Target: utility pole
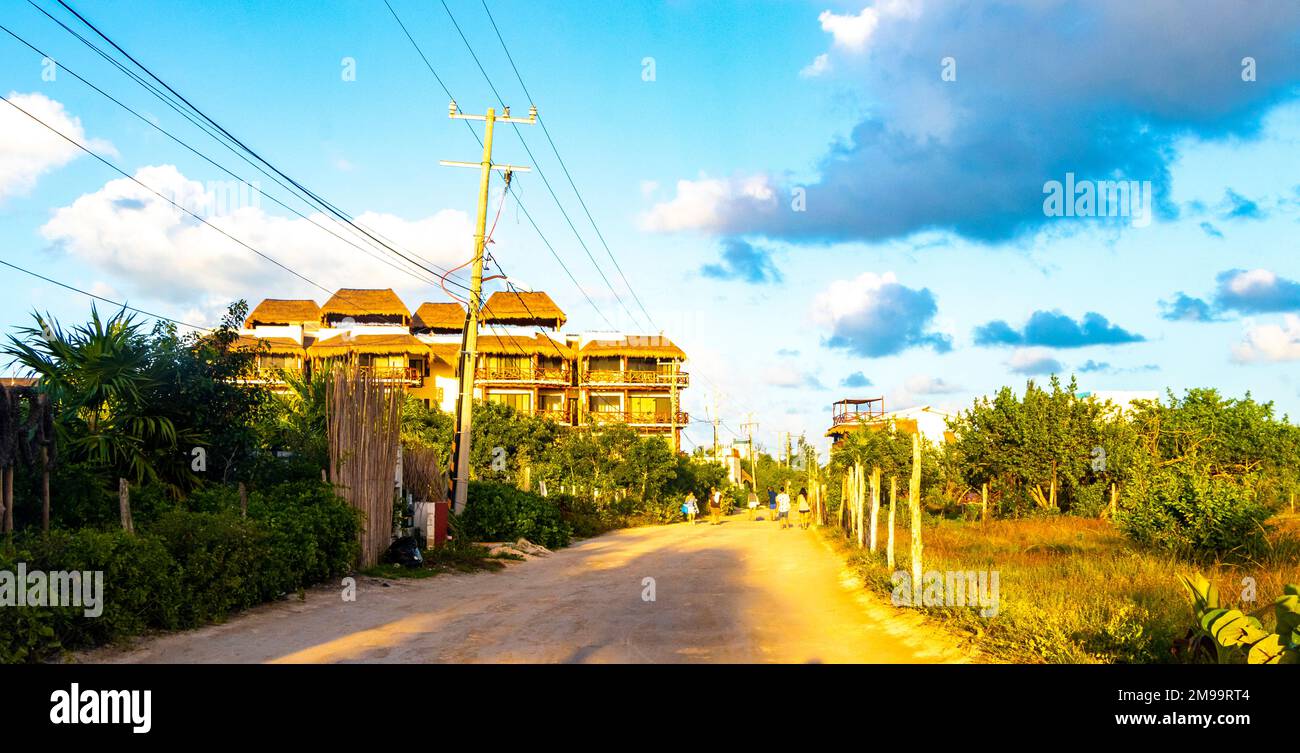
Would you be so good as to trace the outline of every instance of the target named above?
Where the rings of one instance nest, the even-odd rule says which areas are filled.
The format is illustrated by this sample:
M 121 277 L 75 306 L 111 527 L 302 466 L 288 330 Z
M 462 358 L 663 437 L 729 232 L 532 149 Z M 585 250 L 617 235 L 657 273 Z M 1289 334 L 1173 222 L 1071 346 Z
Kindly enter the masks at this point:
M 472 412 L 477 346 L 477 334 L 482 294 L 482 279 L 486 238 L 486 224 L 491 171 L 496 170 L 504 172 L 508 181 L 512 172 L 528 172 L 531 168 L 509 165 L 498 165 L 491 163 L 495 122 L 536 124 L 537 111 L 535 106 L 530 107 L 528 119 L 511 118 L 508 106 L 498 118 L 495 108 L 489 108 L 485 115 L 472 115 L 461 113 L 453 99 L 449 106 L 450 119 L 479 120 L 485 121 L 485 135 L 481 162 L 475 163 L 443 160 L 439 163 L 444 166 L 477 168 L 481 171 L 476 224 L 475 245 L 464 347 L 460 355 L 458 379 L 457 420 L 453 443 L 453 487 L 454 491 L 453 512 L 460 514 L 466 507 L 470 464 L 470 448 L 472 433 Z
M 754 430 L 758 427 L 757 423 L 753 421 L 753 414 L 751 411 L 747 416 L 746 422 L 742 425 L 742 429 L 747 432 L 747 437 L 751 468 L 751 477 L 754 493 L 757 494 L 759 489 L 757 465 L 753 437 Z
M 716 462 L 719 458 L 718 429 L 719 425 L 718 404 L 718 393 L 714 389 L 713 396 L 713 407 L 711 419 L 713 434 L 713 457 Z

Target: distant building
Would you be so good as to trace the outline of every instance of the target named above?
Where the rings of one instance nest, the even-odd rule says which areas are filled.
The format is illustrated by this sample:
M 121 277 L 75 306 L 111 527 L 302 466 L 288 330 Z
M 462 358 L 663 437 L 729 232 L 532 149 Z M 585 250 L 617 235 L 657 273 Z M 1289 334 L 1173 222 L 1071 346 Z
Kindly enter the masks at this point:
M 1134 403 L 1138 401 L 1158 401 L 1161 393 L 1153 390 L 1100 390 L 1098 391 L 1085 391 L 1076 393 L 1077 398 L 1093 398 L 1101 402 L 1111 401 L 1122 413 L 1128 413 L 1134 410 Z
M 526 414 L 544 416 L 566 425 L 626 424 L 644 435 L 665 435 L 676 450 L 690 417 L 680 409 L 682 391 L 689 385 L 685 352 L 662 335 L 560 333 L 568 318 L 545 292 L 496 292 L 482 305 L 475 368 L 475 399 L 507 404 Z M 303 373 L 330 362 L 354 359 L 381 378 L 404 385 L 410 395 L 447 412 L 454 411 L 458 388 L 458 367 L 467 312 L 460 303 L 422 303 L 413 314 L 392 290 L 341 289 L 322 308 L 309 300 L 266 299 L 250 313 L 241 332 L 241 344 L 259 349 L 257 374 L 249 381 L 259 381 L 276 390 L 286 390 L 282 370 Z
M 847 399 L 836 402 L 832 407 L 832 424 L 825 435 L 831 438 L 833 446 L 850 432 L 864 430 L 878 430 L 890 428 L 910 434 L 920 432 L 921 436 L 937 445 L 952 442 L 955 438 L 947 425 L 948 420 L 957 416 L 930 406 L 917 406 L 890 412 L 885 411 L 883 397 L 876 398 Z

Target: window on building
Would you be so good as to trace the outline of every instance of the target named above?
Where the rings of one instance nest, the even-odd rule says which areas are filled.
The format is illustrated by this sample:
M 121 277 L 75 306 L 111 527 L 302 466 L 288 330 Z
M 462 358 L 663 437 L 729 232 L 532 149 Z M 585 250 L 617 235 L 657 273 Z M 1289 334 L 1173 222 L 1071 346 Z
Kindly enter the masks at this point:
M 518 411 L 525 412 L 531 411 L 531 395 L 527 393 L 497 393 L 493 392 L 487 394 L 487 400 L 490 402 L 507 405 Z
M 564 406 L 564 397 L 563 393 L 541 393 L 539 396 L 539 409 L 543 411 L 552 412 L 558 412 L 563 410 Z
M 627 371 L 649 372 L 653 372 L 657 370 L 657 363 L 656 359 L 646 358 L 629 358 L 627 364 Z
M 593 357 L 588 360 L 588 369 L 592 371 L 621 371 L 621 359 L 618 357 Z
M 621 401 L 619 395 L 605 396 L 592 395 L 589 399 L 589 410 L 594 413 L 616 413 L 621 411 Z
M 630 412 L 641 418 L 653 416 L 656 421 L 664 422 L 668 421 L 671 410 L 671 401 L 669 397 L 646 396 L 632 396 L 630 400 Z

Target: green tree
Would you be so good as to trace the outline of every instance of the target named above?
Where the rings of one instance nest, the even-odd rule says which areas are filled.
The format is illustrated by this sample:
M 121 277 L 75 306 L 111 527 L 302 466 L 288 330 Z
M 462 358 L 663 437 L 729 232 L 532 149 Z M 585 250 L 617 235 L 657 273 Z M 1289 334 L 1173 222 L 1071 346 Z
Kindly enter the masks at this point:
M 141 325 L 124 309 L 105 321 L 93 305 L 90 322 L 66 331 L 49 315 L 34 314 L 37 327 L 20 328 L 18 336 L 10 335 L 4 353 L 38 378 L 39 389 L 48 394 L 57 411 L 56 430 L 62 452 L 70 459 L 87 461 L 104 471 L 110 484 L 120 475 L 138 482 L 162 482 L 177 493 L 198 481 L 181 460 L 180 448 L 196 445 L 202 438 L 189 427 L 177 427 L 160 397 L 166 363 L 155 357 L 154 344 Z

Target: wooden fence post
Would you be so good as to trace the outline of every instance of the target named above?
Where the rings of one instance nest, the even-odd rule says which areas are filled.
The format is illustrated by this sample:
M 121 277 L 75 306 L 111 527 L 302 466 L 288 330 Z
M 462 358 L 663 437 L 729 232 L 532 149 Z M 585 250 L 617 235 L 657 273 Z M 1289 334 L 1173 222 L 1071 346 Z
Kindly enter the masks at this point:
M 3 498 L 4 516 L 3 524 L 4 532 L 11 537 L 14 530 L 14 497 L 13 486 L 14 466 L 11 465 L 3 469 L 3 487 L 0 494 Z
M 892 576 L 895 564 L 895 553 L 894 549 L 895 533 L 895 513 L 897 497 L 897 476 L 891 476 L 890 501 L 888 520 L 887 551 L 887 566 Z
M 856 499 L 857 527 L 857 539 L 859 548 L 865 547 L 865 511 L 866 479 L 863 467 L 857 463 L 856 480 L 857 478 Z
M 913 435 L 913 456 L 912 471 L 909 487 L 909 503 L 911 522 L 911 559 L 913 604 L 918 603 L 918 596 L 922 588 L 922 555 L 920 490 L 921 482 L 921 456 L 919 432 Z
M 238 489 L 240 501 L 241 517 L 247 518 L 248 504 L 248 493 L 247 488 L 244 482 L 240 482 L 238 485 Z
M 986 523 L 988 519 L 988 484 L 986 481 L 982 486 L 981 492 L 982 510 L 981 516 L 982 522 Z
M 872 553 L 877 552 L 878 528 L 878 514 L 881 494 L 880 493 L 881 470 L 878 466 L 873 468 L 871 479 L 871 503 L 869 521 L 870 526 L 869 539 L 869 548 Z
M 134 532 L 129 499 L 130 494 L 128 481 L 124 478 L 119 478 L 119 509 L 122 528 L 129 534 L 133 534 Z

